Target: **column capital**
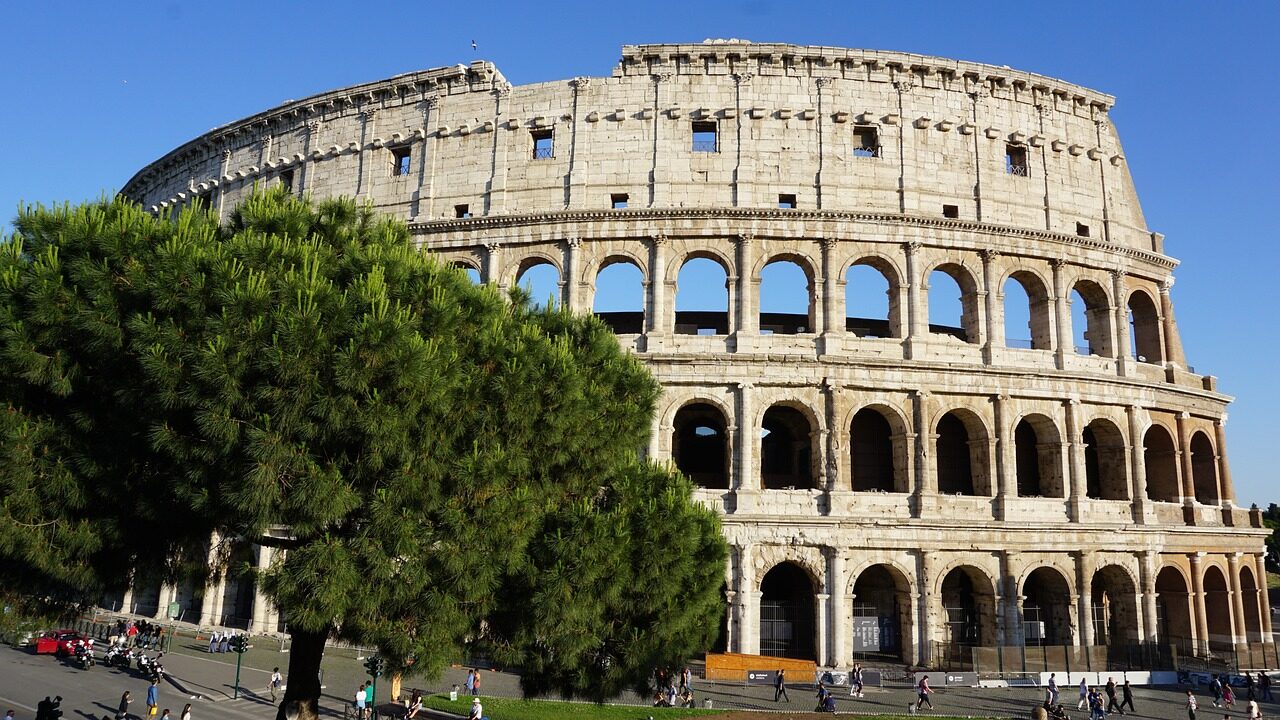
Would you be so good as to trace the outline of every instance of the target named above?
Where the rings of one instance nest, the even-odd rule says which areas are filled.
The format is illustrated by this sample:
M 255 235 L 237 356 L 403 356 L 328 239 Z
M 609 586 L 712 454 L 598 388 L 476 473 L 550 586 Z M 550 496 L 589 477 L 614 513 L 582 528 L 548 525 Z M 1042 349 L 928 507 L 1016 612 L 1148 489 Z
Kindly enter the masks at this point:
M 1000 252 L 997 250 L 989 248 L 984 248 L 978 252 L 984 264 L 989 263 L 1000 256 Z
M 901 244 L 903 248 L 908 255 L 912 255 L 919 251 L 923 245 L 921 242 L 913 240 Z
M 1161 281 L 1159 285 L 1159 290 L 1160 294 L 1165 295 L 1169 294 L 1170 291 L 1174 284 L 1175 280 L 1173 276 L 1169 276 Z
M 569 248 L 576 249 L 580 247 L 582 243 L 582 238 L 578 236 L 572 236 L 567 238 L 566 239 L 566 243 Z
M 660 232 L 650 237 L 650 240 L 654 248 L 661 248 L 666 247 L 669 243 L 669 237 L 665 234 Z
M 838 242 L 837 238 L 827 237 L 823 237 L 818 240 L 823 250 L 830 250 L 836 246 Z
M 503 244 L 497 241 L 488 241 L 483 244 L 486 250 L 490 254 L 496 254 L 502 250 Z
M 1070 263 L 1064 258 L 1058 257 L 1050 258 L 1049 262 L 1051 266 L 1054 270 L 1060 270 Z
M 734 242 L 740 245 L 749 245 L 755 241 L 755 235 L 748 233 L 738 234 L 734 239 Z

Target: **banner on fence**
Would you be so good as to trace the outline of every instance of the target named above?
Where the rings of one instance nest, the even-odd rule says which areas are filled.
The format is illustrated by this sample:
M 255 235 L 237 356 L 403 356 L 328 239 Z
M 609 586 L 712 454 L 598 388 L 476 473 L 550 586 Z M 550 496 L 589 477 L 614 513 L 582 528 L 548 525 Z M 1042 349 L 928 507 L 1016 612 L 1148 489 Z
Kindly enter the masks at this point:
M 772 685 L 776 682 L 777 671 L 773 671 L 747 670 L 747 685 Z

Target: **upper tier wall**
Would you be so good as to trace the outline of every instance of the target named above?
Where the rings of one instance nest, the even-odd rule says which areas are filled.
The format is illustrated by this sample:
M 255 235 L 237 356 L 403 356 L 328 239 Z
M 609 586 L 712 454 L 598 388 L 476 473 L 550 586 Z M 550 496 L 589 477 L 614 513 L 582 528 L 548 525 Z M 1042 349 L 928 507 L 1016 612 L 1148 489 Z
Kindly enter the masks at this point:
M 777 207 L 781 196 L 794 196 L 797 208 L 943 217 L 945 206 L 960 219 L 1094 238 L 1160 254 L 1160 238 L 1147 230 L 1117 135 L 1106 117 L 1113 98 L 1049 78 L 983 65 L 897 53 L 741 43 L 628 46 L 613 76 L 511 87 L 491 64 L 482 62 L 404 75 L 286 104 L 201 136 L 139 172 L 125 187 L 125 195 L 157 208 L 203 195 L 228 210 L 257 182 L 287 177 L 296 192 L 367 197 L 383 210 L 420 221 L 468 215 L 512 215 L 562 209 L 606 209 L 620 195 L 630 207 Z M 714 141 L 694 146 L 694 122 L 714 130 Z M 1008 162 L 1009 147 L 1026 155 L 1021 165 Z M 535 137 L 549 137 L 550 148 L 535 153 Z M 859 152 L 872 131 L 874 152 Z

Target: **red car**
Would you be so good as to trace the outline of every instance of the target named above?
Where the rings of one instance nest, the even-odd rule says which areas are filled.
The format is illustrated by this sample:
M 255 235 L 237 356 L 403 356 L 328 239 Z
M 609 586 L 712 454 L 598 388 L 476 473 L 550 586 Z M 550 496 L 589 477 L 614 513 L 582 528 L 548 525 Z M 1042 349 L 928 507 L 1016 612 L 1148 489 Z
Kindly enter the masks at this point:
M 86 636 L 74 630 L 64 629 L 42 633 L 36 642 L 36 654 L 53 654 L 60 656 L 72 654 L 74 644 L 80 640 L 87 640 Z

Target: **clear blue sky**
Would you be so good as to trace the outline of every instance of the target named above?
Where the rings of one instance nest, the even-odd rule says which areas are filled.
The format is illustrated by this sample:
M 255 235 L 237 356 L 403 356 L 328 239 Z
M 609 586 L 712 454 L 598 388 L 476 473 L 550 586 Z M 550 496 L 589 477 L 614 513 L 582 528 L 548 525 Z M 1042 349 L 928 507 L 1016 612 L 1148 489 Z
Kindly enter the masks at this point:
M 1266 420 L 1280 408 L 1275 290 L 1280 283 L 1280 160 L 1275 125 L 1280 116 L 1280 2 L 1135 2 L 789 3 L 775 1 L 697 2 L 424 3 L 218 2 L 5 2 L 0 9 L 0 92 L 7 106 L 1 115 L 0 214 L 7 222 L 21 202 L 78 201 L 113 192 L 138 168 L 210 128 L 297 97 L 418 69 L 488 58 L 515 84 L 609 73 L 624 43 L 693 42 L 712 37 L 909 51 L 1008 66 L 1060 78 L 1118 96 L 1113 113 L 1151 230 L 1166 233 L 1166 252 L 1181 260 L 1173 297 L 1190 364 L 1218 376 L 1222 390 L 1238 397 L 1230 409 L 1227 446 L 1241 502 L 1280 502 L 1275 422 Z

